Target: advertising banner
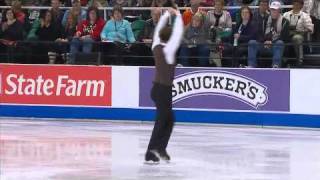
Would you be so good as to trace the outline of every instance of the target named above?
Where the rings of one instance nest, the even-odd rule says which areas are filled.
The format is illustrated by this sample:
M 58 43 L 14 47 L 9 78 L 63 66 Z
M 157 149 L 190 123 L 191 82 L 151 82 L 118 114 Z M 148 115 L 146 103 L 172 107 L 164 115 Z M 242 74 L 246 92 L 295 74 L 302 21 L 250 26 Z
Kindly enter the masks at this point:
M 57 105 L 104 106 L 111 106 L 111 91 L 112 87 L 111 76 L 111 67 L 81 66 L 64 66 L 66 65 L 59 66 L 37 65 L 8 65 L 0 64 L 0 103 L 25 104 Z
M 177 68 L 172 88 L 173 104 L 175 108 L 213 109 L 240 110 L 267 111 L 280 111 L 289 112 L 290 98 L 290 70 L 277 70 L 277 71 L 270 69 L 266 70 L 256 69 L 216 69 L 194 68 Z M 150 97 L 150 91 L 155 73 L 154 68 L 140 68 L 140 94 L 139 103 L 140 107 L 153 107 L 154 105 Z

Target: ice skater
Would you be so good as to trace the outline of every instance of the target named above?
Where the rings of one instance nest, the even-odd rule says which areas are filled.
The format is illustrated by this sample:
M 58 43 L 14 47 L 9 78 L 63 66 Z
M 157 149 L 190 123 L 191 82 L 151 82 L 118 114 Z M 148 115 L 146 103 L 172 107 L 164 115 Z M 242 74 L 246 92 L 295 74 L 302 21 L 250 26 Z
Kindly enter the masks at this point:
M 160 159 L 167 161 L 170 161 L 170 157 L 166 150 L 172 131 L 174 123 L 174 117 L 172 109 L 172 85 L 174 77 L 175 67 L 176 62 L 175 58 L 176 52 L 180 45 L 183 35 L 183 22 L 179 10 L 169 8 L 161 17 L 155 29 L 153 40 L 152 49 L 154 55 L 156 68 L 155 76 L 151 93 L 151 99 L 155 102 L 156 110 L 156 120 L 146 154 L 145 155 L 145 159 L 146 163 L 159 163 Z M 167 26 L 168 19 L 171 18 L 171 15 L 175 16 L 174 23 L 172 27 Z

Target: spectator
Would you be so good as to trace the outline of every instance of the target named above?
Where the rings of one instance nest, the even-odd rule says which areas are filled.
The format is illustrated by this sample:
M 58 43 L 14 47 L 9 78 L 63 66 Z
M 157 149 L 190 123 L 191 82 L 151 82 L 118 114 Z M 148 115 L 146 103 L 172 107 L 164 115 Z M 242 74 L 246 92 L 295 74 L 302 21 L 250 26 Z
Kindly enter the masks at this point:
M 199 65 L 202 66 L 208 66 L 209 62 L 210 49 L 209 48 L 208 44 L 209 34 L 207 25 L 205 23 L 205 18 L 203 14 L 199 12 L 193 16 L 191 23 L 186 29 L 186 31 L 184 37 L 184 46 L 183 44 L 180 50 L 180 54 L 181 64 L 184 66 L 189 66 L 189 60 L 188 56 L 189 56 L 191 52 L 195 52 L 195 56 L 199 56 Z
M 3 20 L 5 17 L 4 18 L 5 14 L 4 16 L 4 11 L 2 8 L 0 11 L 0 23 L 4 21 Z M 6 0 L 0 0 L 0 6 L 7 6 L 7 5 L 5 1 Z
M 102 31 L 101 35 L 101 39 L 104 41 L 109 41 L 125 43 L 132 43 L 136 41 L 129 22 L 127 20 L 123 19 L 123 10 L 121 6 L 116 6 L 113 8 L 113 12 L 112 14 L 113 18 L 107 22 Z
M 177 6 L 173 0 L 153 0 L 152 5 L 150 6 L 155 7 L 175 7 Z
M 30 24 L 30 26 L 37 20 L 39 19 L 40 14 L 40 10 L 38 9 L 28 9 L 27 15 L 28 13 L 28 18 L 27 18 Z M 38 6 L 40 5 L 38 0 L 30 0 L 28 1 L 23 5 L 28 6 Z
M 54 62 L 56 57 L 60 57 L 61 58 L 57 60 L 62 60 L 62 63 L 69 62 L 70 62 L 69 53 L 67 52 L 71 51 L 69 49 L 69 44 L 67 43 L 71 42 L 76 32 L 77 22 L 77 17 L 76 17 L 72 15 L 69 16 L 65 27 L 63 28 L 59 38 L 57 39 L 56 40 L 56 45 L 53 56 Z
M 86 19 L 87 15 L 86 11 L 83 9 L 82 8 L 79 0 L 74 0 L 72 4 L 72 8 L 71 9 L 66 11 L 64 14 L 62 21 L 62 26 L 64 26 L 65 27 L 68 17 L 71 11 L 73 12 L 70 14 L 76 15 L 78 18 L 78 23 L 79 23 L 84 20 Z
M 247 45 L 245 46 L 242 45 L 241 44 L 246 44 L 251 40 L 254 40 L 256 37 L 256 24 L 254 24 L 253 19 L 253 15 L 251 10 L 248 6 L 244 6 L 240 9 L 241 19 L 240 21 L 236 26 L 234 30 L 233 45 L 235 48 L 236 46 L 234 54 L 233 63 L 234 68 L 235 67 L 239 67 L 239 58 L 240 58 L 247 55 L 248 49 Z M 240 46 L 237 45 L 239 44 L 241 45 Z
M 180 7 L 185 7 L 189 5 L 189 1 L 191 0 L 175 0 L 175 3 Z
M 1 23 L 0 36 L 0 62 L 5 59 L 3 55 L 6 53 L 8 53 L 9 50 L 16 47 L 16 41 L 23 40 L 23 26 L 21 22 L 17 21 L 17 20 L 12 10 L 10 9 L 6 11 L 6 19 L 5 21 Z
M 118 6 L 125 7 L 131 7 L 135 5 L 135 0 L 110 0 L 109 6 L 112 7 Z M 123 17 L 130 16 L 132 15 L 132 11 L 123 11 Z M 110 13 L 108 13 L 108 16 L 112 17 L 112 11 L 110 15 Z
M 303 6 L 302 11 L 308 14 L 310 14 L 311 8 L 312 8 L 312 4 L 314 0 L 302 0 L 304 1 L 304 5 Z
M 72 0 L 61 0 L 61 4 L 62 3 L 64 7 L 72 7 Z
M 54 47 L 53 43 L 56 39 L 60 37 L 60 26 L 54 23 L 53 22 L 52 15 L 50 10 L 42 10 L 40 13 L 40 26 L 36 32 L 37 38 L 38 36 L 38 40 L 44 42 L 37 45 L 37 51 L 40 58 L 37 63 L 47 63 L 49 62 L 48 57 L 49 52 L 53 52 L 55 47 Z
M 201 5 L 202 6 L 206 7 L 210 7 L 214 6 L 214 4 L 215 0 L 202 0 Z
M 84 53 L 90 53 L 92 50 L 93 43 L 100 40 L 100 34 L 105 22 L 102 18 L 99 17 L 99 13 L 97 8 L 91 6 L 88 10 L 88 14 L 87 19 L 82 21 L 77 27 L 75 36 L 72 40 L 70 50 L 70 62 L 67 63 L 75 63 L 75 58 L 76 54 L 79 50 L 79 49 L 82 44 L 82 49 Z
M 271 15 L 268 19 L 265 33 L 264 42 L 259 42 L 255 40 L 250 40 L 248 48 L 248 67 L 257 67 L 257 62 L 256 58 L 258 52 L 265 52 L 269 54 L 272 53 L 273 56 L 272 61 L 272 68 L 276 68 L 280 67 L 284 49 L 284 42 L 288 41 L 289 37 L 289 24 L 288 20 L 283 17 L 280 12 L 281 10 L 281 3 L 277 1 L 273 1 L 270 6 L 271 11 Z
M 51 0 L 39 0 L 40 2 L 39 1 L 40 6 L 50 6 Z
M 257 35 L 256 33 L 256 38 L 258 42 L 263 42 L 264 40 L 264 36 L 267 24 L 268 19 L 270 15 L 269 11 L 269 0 L 260 0 L 259 2 L 259 6 L 258 10 L 253 13 L 253 19 L 255 26 L 256 24 Z
M 40 14 L 40 26 L 36 32 L 37 37 L 38 35 L 38 40 L 43 41 L 55 41 L 60 35 L 60 26 L 55 26 L 57 25 L 53 23 L 53 18 L 50 10 L 42 10 Z
M 103 50 L 108 57 L 116 55 L 119 58 L 113 59 L 114 58 L 109 58 L 110 62 L 116 63 L 119 64 L 123 63 L 122 56 L 123 54 L 127 53 L 130 46 L 126 46 L 126 43 L 133 43 L 136 41 L 130 24 L 128 21 L 123 18 L 123 10 L 121 6 L 117 6 L 113 7 L 112 15 L 112 19 L 108 21 L 107 22 L 103 29 L 101 33 L 101 37 L 102 41 L 106 42 L 110 42 L 111 43 L 107 43 L 103 46 Z M 108 62 L 103 62 L 106 63 L 110 63 Z
M 58 39 L 58 41 L 61 40 L 62 42 L 66 42 L 71 41 L 74 36 L 76 33 L 77 23 L 78 25 L 77 21 L 77 17 L 74 15 L 70 14 L 70 16 L 68 16 L 68 19 L 66 25 L 63 30 L 61 36 L 63 38 Z
M 17 0 L 15 1 L 13 1 L 12 4 L 12 9 L 15 15 L 16 19 L 22 23 L 23 25 L 25 22 L 26 14 L 22 11 L 21 4 L 21 2 Z
M 184 24 L 185 26 L 189 25 L 191 21 L 193 16 L 198 12 L 200 5 L 200 4 L 202 0 L 190 0 L 190 8 L 187 9 L 183 14 L 183 18 Z
M 143 39 L 143 42 L 147 43 L 151 43 L 152 41 L 154 30 L 160 18 L 161 14 L 161 9 L 155 8 L 152 10 L 151 11 L 151 16 L 152 18 L 146 21 L 144 29 Z
M 256 6 L 258 4 L 258 0 L 229 0 L 227 4 L 229 6 L 236 6 L 240 7 L 245 6 Z M 233 21 L 236 21 L 234 22 L 239 23 L 241 18 L 240 12 L 239 9 L 230 9 L 228 10 L 230 13 Z
M 146 20 L 150 18 L 151 17 L 150 12 L 149 10 L 144 11 L 138 10 L 140 11 L 131 11 L 131 14 L 135 16 L 139 16 L 141 19 Z M 137 0 L 137 3 L 133 6 L 138 7 L 151 7 L 152 1 L 150 0 Z
M 111 0 L 110 2 L 110 6 L 114 6 L 112 7 L 116 6 L 127 7 L 131 7 L 135 5 L 136 3 L 136 1 L 134 0 Z
M 152 0 L 137 0 L 137 2 L 136 6 L 141 7 L 151 7 L 152 3 Z
M 270 0 L 269 2 L 270 4 L 275 1 L 280 2 L 282 6 L 283 5 L 292 5 L 292 0 Z M 284 11 L 286 10 L 285 8 Z
M 207 16 L 207 20 L 210 26 L 211 32 L 211 36 L 213 40 L 213 42 L 220 43 L 222 39 L 223 40 L 226 41 L 230 36 L 232 33 L 232 20 L 230 15 L 228 11 L 223 10 L 224 4 L 224 0 L 216 0 L 215 3 L 215 9 L 211 11 L 208 11 Z
M 51 8 L 52 20 L 54 24 L 61 26 L 62 21 L 64 13 L 63 10 L 60 9 L 61 4 L 60 0 L 51 0 Z
M 82 5 L 83 7 L 87 6 L 88 2 L 88 0 L 80 0 L 81 7 Z
M 313 0 L 313 2 L 311 8 L 310 13 L 314 26 L 313 41 L 319 43 L 320 41 L 320 0 Z M 318 47 L 318 53 L 320 53 L 320 47 Z
M 301 65 L 303 61 L 303 48 L 302 44 L 308 32 L 312 33 L 314 29 L 310 16 L 306 13 L 302 11 L 303 5 L 303 0 L 293 0 L 293 9 L 290 11 L 285 13 L 283 17 L 289 20 L 290 26 L 290 38 L 292 43 L 294 43 L 295 47 L 295 51 L 297 58 L 297 65 Z
M 104 7 L 108 6 L 108 5 L 107 1 L 97 0 L 90 0 L 88 3 L 88 7 L 96 7 L 97 8 Z

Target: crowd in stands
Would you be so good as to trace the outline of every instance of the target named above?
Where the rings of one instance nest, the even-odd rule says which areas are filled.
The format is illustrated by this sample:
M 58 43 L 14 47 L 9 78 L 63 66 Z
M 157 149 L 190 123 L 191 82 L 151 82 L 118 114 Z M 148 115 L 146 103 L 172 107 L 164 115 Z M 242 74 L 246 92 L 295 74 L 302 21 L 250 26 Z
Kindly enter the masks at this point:
M 155 26 L 164 10 L 156 7 L 178 6 L 187 8 L 181 12 L 183 18 L 185 29 L 183 42 L 177 55 L 179 58 L 178 63 L 184 66 L 216 66 L 237 67 L 241 66 L 254 67 L 260 66 L 257 60 L 261 57 L 268 57 L 272 59 L 271 67 L 276 68 L 283 66 L 284 62 L 283 57 L 286 52 L 291 50 L 295 52 L 293 57 L 295 65 L 299 66 L 303 63 L 304 53 L 308 51 L 303 43 L 308 42 L 320 43 L 320 0 L 175 0 L 43 0 L 0 0 L 0 6 L 12 6 L 8 9 L 4 8 L 0 9 L 0 62 L 27 63 L 60 63 L 73 64 L 84 55 L 100 51 L 103 55 L 101 64 L 109 64 L 152 65 L 152 58 L 151 45 Z M 139 11 L 124 11 L 122 7 L 155 7 L 151 10 Z M 22 6 L 50 6 L 50 9 L 23 9 Z M 112 11 L 108 12 L 106 17 L 99 7 L 112 7 Z M 283 9 L 281 5 L 292 5 L 292 9 Z M 226 9 L 225 6 L 238 6 L 239 8 Z M 250 5 L 257 5 L 258 9 L 250 9 Z M 66 10 L 61 7 L 71 7 Z M 285 46 L 289 42 L 292 46 Z M 215 7 L 210 10 L 206 7 Z M 175 21 L 173 16 L 170 21 Z M 293 53 L 287 53 L 290 57 Z

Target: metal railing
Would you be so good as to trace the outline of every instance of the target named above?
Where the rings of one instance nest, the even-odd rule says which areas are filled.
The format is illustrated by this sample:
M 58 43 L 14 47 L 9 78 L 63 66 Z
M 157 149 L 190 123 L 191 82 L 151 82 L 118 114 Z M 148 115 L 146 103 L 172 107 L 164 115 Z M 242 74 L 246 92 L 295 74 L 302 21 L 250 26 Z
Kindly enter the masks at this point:
M 0 61 L 7 63 L 15 63 L 16 59 L 13 58 L 18 57 L 23 60 L 28 59 L 27 56 L 30 56 L 31 58 L 43 56 L 47 56 L 47 54 L 38 54 L 35 52 L 30 53 L 30 52 L 15 50 L 15 48 L 21 48 L 25 50 L 35 49 L 34 47 L 56 46 L 63 45 L 65 46 L 64 52 L 59 53 L 64 54 L 70 53 L 68 48 L 71 43 L 69 42 L 60 43 L 48 41 L 18 41 L 16 47 L 9 47 L 7 52 L 0 54 L 3 58 L 4 56 L 6 60 L 0 58 Z M 136 63 L 131 61 L 139 60 L 143 64 L 135 64 L 138 65 L 144 65 L 144 61 L 149 65 L 150 61 L 152 61 L 153 55 L 137 54 L 133 53 L 113 54 L 105 54 L 104 49 L 101 47 L 109 43 L 103 42 L 94 42 L 94 49 L 91 55 L 93 54 L 95 58 L 91 58 L 91 62 L 87 62 L 90 64 L 94 64 L 98 65 L 103 64 L 110 58 L 114 58 L 124 59 L 124 62 L 119 63 L 117 62 L 110 62 L 111 65 L 117 64 L 126 65 L 134 64 Z M 248 44 L 239 44 L 236 48 L 230 43 L 224 43 L 224 47 L 231 48 L 230 54 L 225 54 L 220 58 L 223 60 L 228 60 L 232 61 L 236 58 L 238 60 L 246 60 L 246 57 L 236 57 L 235 52 L 238 48 L 243 47 L 248 47 Z M 304 42 L 306 43 L 299 44 L 307 48 L 311 47 L 320 49 L 320 42 L 318 43 Z M 221 44 L 212 43 L 208 44 L 211 52 L 218 52 L 217 48 Z M 137 43 L 127 44 L 125 45 L 131 45 L 131 47 L 135 45 L 142 45 L 149 48 L 149 52 L 151 53 L 150 43 L 136 42 Z M 284 55 L 283 60 L 286 61 L 296 61 L 296 56 L 291 57 Z M 191 55 L 187 57 L 192 61 L 197 61 L 200 56 Z M 272 57 L 259 57 L 259 59 L 264 60 L 270 60 Z M 296 44 L 290 43 L 284 43 L 285 47 L 293 46 Z M 210 62 L 217 58 L 209 56 Z M 29 63 L 27 62 L 17 62 L 20 63 Z M 178 59 L 183 57 L 177 56 Z M 51 49 L 47 51 L 52 51 Z M 83 55 L 83 53 L 80 54 Z M 320 64 L 320 58 L 319 61 Z
M 149 11 L 155 8 L 153 7 L 123 7 L 124 11 Z M 34 10 L 51 9 L 51 7 L 49 6 L 23 6 L 22 9 Z M 98 7 L 98 9 L 103 11 L 104 17 L 104 19 L 108 19 L 108 11 L 112 11 L 113 8 L 111 7 Z M 240 6 L 225 6 L 224 9 L 228 10 L 239 9 L 242 7 Z M 287 9 L 292 8 L 292 5 L 283 5 L 282 7 L 283 9 Z M 207 10 L 214 10 L 214 7 L 201 7 L 202 9 Z M 0 6 L 0 9 L 9 9 L 12 7 L 10 6 Z M 185 10 L 191 8 L 189 7 L 179 7 L 179 10 Z M 252 9 L 256 9 L 260 7 L 259 6 L 248 6 Z M 66 10 L 73 8 L 71 7 L 61 7 L 61 9 Z M 161 7 L 159 8 L 163 10 L 168 9 L 165 7 Z M 89 7 L 83 7 L 82 8 L 86 9 Z

